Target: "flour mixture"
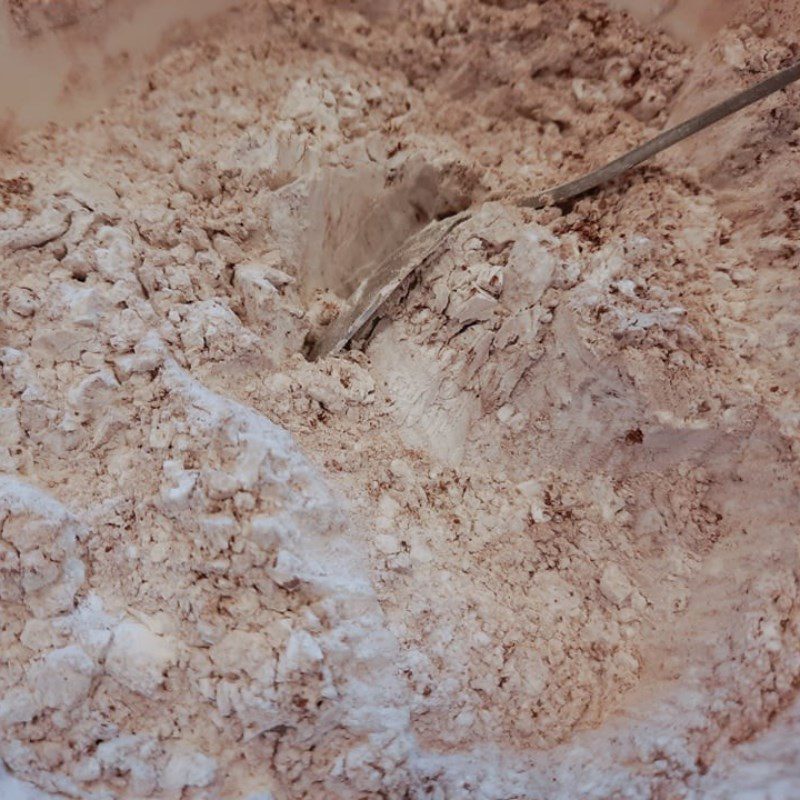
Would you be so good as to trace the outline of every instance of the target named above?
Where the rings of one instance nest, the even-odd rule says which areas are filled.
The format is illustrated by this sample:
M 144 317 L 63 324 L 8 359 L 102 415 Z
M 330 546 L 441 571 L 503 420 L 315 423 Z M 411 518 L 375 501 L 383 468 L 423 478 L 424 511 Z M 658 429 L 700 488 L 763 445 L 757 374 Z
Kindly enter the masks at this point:
M 560 210 L 522 211 L 503 201 L 575 176 L 798 58 L 798 11 L 792 3 L 742 2 L 705 44 L 691 47 L 595 0 L 408 0 L 402 3 L 253 0 L 228 10 L 131 79 L 107 107 L 73 125 L 50 125 L 10 139 L 0 158 L 0 756 L 8 771 L 3 797 L 103 800 L 423 799 L 795 798 L 800 795 L 797 688 L 800 683 L 799 530 L 800 337 L 800 89 L 777 95 L 606 189 Z M 372 263 L 429 221 L 471 206 L 478 209 L 422 271 L 410 277 L 349 351 L 312 364 L 304 355 Z M 25 4 L 16 0 L 9 16 L 19 42 L 115 9 L 114 3 Z

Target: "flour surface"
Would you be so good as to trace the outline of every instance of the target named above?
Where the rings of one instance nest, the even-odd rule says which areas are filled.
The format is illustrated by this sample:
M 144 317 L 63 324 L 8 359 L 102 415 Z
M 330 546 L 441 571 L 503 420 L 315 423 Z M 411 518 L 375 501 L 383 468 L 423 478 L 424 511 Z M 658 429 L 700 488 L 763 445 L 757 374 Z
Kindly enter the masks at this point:
M 50 125 L 14 138 L 0 154 L 0 752 L 2 797 L 96 800 L 499 799 L 800 797 L 796 688 L 800 679 L 800 472 L 800 288 L 797 223 L 800 213 L 800 89 L 791 88 L 567 209 L 519 210 L 512 200 L 580 174 L 794 59 L 799 12 L 793 3 L 741 2 L 701 45 L 690 44 L 593 0 L 409 0 L 403 3 L 258 0 L 227 10 L 138 73 L 107 107 L 74 124 Z M 469 208 L 476 211 L 388 301 L 379 320 L 341 355 L 311 363 L 304 355 L 372 265 L 427 222 Z M 23 42 L 114 12 L 114 0 L 61 4 L 11 2 L 9 19 Z

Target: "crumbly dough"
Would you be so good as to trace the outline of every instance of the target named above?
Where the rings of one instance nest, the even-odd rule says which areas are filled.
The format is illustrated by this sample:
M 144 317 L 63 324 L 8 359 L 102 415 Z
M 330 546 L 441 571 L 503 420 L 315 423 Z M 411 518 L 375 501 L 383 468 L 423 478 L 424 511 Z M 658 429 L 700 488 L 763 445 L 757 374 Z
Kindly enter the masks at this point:
M 796 49 L 792 3 L 740 3 L 726 26 L 695 50 L 594 0 L 412 0 L 402 3 L 257 0 L 228 13 L 137 76 L 109 107 L 80 122 L 26 133 L 0 154 L 0 754 L 11 776 L 5 786 L 84 800 L 293 800 L 297 798 L 439 798 L 443 800 L 792 797 L 800 793 L 795 696 L 800 674 L 798 437 L 800 433 L 798 222 L 800 196 L 798 88 L 791 88 L 614 184 L 563 209 L 520 210 L 512 200 L 595 167 L 663 127 L 790 62 Z M 476 211 L 390 299 L 377 322 L 338 357 L 308 362 L 307 343 L 336 316 L 371 264 L 427 221 L 472 206 Z

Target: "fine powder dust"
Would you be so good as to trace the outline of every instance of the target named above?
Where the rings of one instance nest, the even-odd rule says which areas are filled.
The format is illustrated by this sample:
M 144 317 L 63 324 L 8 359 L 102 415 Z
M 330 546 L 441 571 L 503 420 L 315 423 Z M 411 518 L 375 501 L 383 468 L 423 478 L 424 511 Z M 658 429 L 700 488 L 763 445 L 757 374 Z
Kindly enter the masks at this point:
M 108 108 L 77 124 L 27 133 L 0 155 L 0 749 L 8 796 L 125 800 L 292 800 L 296 798 L 788 798 L 800 795 L 797 688 L 800 682 L 798 437 L 800 433 L 798 222 L 800 215 L 800 91 L 793 87 L 595 194 L 562 209 L 517 210 L 512 199 L 579 174 L 798 57 L 794 3 L 741 2 L 722 29 L 695 50 L 594 0 L 409 0 L 399 3 L 257 0 L 228 12 L 136 77 Z M 378 321 L 343 354 L 309 363 L 307 346 L 336 316 L 370 264 L 428 221 L 467 207 L 477 210 L 391 298 Z

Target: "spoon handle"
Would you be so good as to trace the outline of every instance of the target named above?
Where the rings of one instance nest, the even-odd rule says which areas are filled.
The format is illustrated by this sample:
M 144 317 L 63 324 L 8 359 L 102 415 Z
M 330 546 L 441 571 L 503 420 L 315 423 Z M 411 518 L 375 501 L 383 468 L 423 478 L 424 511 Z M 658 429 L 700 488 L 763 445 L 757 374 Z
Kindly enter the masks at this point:
M 729 98 L 668 130 L 602 167 L 581 177 L 522 200 L 518 204 L 524 207 L 539 208 L 564 202 L 587 192 L 618 177 L 629 170 L 672 146 L 746 107 L 784 88 L 800 78 L 800 61 L 759 83 Z

